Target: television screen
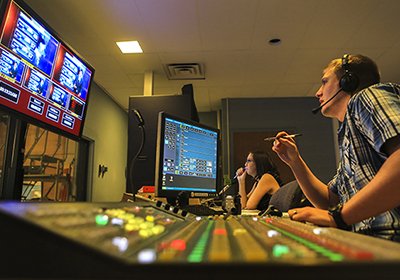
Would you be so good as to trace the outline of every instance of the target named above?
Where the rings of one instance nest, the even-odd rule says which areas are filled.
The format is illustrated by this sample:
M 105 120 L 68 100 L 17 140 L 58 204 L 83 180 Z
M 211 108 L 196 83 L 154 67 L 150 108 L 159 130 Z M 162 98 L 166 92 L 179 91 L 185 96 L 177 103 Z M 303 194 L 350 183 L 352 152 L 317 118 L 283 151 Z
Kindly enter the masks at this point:
M 30 121 L 58 133 L 75 138 L 81 137 L 87 106 L 89 90 L 94 74 L 94 68 L 86 62 L 70 47 L 31 9 L 21 0 L 2 1 L 2 18 L 0 34 L 0 105 L 4 108 L 9 109 L 21 114 Z
M 160 197 L 173 198 L 183 191 L 188 193 L 190 197 L 209 197 L 216 196 L 220 173 L 219 165 L 220 141 L 220 133 L 219 129 L 209 127 L 194 121 L 180 118 L 164 112 L 159 113 L 157 140 L 156 165 L 156 175 L 155 184 L 156 196 Z

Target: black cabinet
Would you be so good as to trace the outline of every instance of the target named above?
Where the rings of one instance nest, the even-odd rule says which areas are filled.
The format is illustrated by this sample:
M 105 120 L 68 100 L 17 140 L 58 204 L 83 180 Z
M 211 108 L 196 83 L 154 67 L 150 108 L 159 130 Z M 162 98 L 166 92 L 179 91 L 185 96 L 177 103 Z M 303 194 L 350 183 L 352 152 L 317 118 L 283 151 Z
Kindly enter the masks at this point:
M 155 162 L 158 118 L 159 111 L 162 111 L 184 118 L 193 120 L 199 122 L 199 116 L 194 101 L 192 84 L 189 84 L 182 87 L 182 93 L 174 95 L 133 96 L 129 98 L 128 144 L 128 154 L 126 176 L 126 191 L 134 194 L 143 186 L 154 186 L 155 174 Z M 143 128 L 140 127 L 138 119 L 134 112 L 136 110 L 141 114 L 144 124 Z M 143 147 L 139 155 L 135 158 L 141 147 L 143 139 L 143 131 L 145 136 Z

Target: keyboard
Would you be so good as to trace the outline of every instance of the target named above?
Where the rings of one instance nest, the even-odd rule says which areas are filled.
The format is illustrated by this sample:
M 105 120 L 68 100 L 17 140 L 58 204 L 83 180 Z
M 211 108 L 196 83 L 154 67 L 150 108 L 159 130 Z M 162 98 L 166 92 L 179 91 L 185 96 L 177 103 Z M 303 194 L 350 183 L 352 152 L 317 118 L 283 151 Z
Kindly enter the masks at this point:
M 226 213 L 222 210 L 219 210 L 213 209 L 207 206 L 198 204 L 200 205 L 187 205 L 181 208 L 182 210 L 187 211 L 187 212 L 197 216 L 205 216 L 220 215 Z

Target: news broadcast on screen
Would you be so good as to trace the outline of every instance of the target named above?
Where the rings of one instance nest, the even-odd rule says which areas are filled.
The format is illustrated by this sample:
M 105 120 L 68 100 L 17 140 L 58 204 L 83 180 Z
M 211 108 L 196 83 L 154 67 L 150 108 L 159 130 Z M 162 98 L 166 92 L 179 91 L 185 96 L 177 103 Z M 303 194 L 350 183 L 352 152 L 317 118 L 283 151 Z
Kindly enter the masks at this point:
M 77 137 L 81 136 L 86 110 L 90 85 L 93 79 L 94 69 L 79 56 L 76 52 L 60 39 L 54 31 L 43 22 L 41 18 L 28 8 L 21 5 L 16 1 L 9 1 L 1 27 L 0 50 L 0 106 L 18 112 L 33 122 L 41 124 L 54 131 L 63 133 L 68 136 Z

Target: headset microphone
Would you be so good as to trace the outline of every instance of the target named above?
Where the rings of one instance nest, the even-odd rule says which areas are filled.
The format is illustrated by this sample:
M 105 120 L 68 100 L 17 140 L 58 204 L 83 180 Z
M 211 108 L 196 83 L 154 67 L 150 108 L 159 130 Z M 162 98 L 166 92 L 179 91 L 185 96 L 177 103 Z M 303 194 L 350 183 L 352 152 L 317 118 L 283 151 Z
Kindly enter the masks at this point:
M 347 93 L 352 93 L 356 91 L 359 86 L 360 82 L 359 77 L 352 71 L 351 70 L 350 55 L 348 54 L 344 54 L 342 58 L 341 68 L 343 69 L 344 73 L 342 77 L 340 78 L 339 83 L 340 88 L 339 91 L 334 94 L 330 99 L 319 106 L 319 107 L 312 109 L 312 113 L 316 114 L 319 111 L 338 94 L 342 90 Z
M 319 111 L 327 104 L 342 91 L 342 88 L 340 88 L 334 95 L 325 102 L 318 107 L 317 107 L 313 109 L 312 108 L 312 113 L 315 114 Z

